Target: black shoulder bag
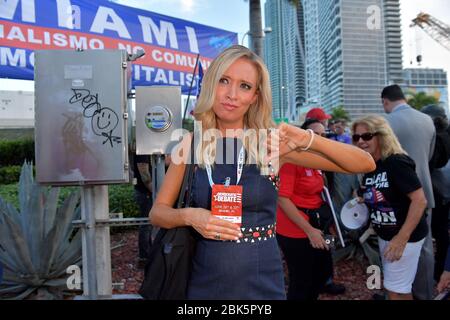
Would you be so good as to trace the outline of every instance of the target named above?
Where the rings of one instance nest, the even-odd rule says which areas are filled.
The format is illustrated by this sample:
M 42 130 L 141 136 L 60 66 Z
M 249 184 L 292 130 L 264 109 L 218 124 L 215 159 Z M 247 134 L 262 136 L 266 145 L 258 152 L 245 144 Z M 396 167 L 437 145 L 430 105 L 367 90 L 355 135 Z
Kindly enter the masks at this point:
M 145 299 L 152 300 L 181 300 L 186 299 L 187 288 L 190 276 L 193 256 L 195 252 L 196 242 L 196 238 L 194 231 L 191 227 L 176 227 L 178 228 L 166 229 L 160 228 L 150 249 L 148 261 L 145 267 L 144 278 L 138 293 Z M 189 207 L 194 168 L 194 163 L 186 165 L 185 173 L 177 204 L 177 208 Z

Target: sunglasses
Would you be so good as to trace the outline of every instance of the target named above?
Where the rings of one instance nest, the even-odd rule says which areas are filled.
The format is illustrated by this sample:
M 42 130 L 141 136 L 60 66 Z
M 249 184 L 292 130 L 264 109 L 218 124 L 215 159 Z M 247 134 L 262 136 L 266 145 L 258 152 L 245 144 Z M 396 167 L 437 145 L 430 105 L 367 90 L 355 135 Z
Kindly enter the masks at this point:
M 358 134 L 353 134 L 352 137 L 353 142 L 358 142 L 362 137 L 363 141 L 369 141 L 375 136 L 379 133 L 376 133 L 378 132 L 372 133 L 367 132 L 360 135 Z

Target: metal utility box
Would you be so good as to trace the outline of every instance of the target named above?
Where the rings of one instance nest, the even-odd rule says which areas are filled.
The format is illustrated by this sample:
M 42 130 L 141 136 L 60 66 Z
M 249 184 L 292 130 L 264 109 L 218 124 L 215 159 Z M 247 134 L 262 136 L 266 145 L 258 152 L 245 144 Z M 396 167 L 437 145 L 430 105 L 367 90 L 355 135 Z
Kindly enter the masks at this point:
M 129 175 L 127 129 L 127 92 L 130 79 L 130 65 L 127 61 L 127 53 L 122 50 L 98 50 L 78 51 L 44 50 L 35 52 L 35 124 L 36 176 L 39 183 L 58 185 L 105 184 L 116 183 L 124 183 L 129 181 Z
M 174 145 L 178 144 L 178 139 L 182 136 L 181 131 L 182 126 L 181 103 L 181 88 L 177 86 L 156 86 L 152 87 L 136 87 L 136 154 L 170 154 Z

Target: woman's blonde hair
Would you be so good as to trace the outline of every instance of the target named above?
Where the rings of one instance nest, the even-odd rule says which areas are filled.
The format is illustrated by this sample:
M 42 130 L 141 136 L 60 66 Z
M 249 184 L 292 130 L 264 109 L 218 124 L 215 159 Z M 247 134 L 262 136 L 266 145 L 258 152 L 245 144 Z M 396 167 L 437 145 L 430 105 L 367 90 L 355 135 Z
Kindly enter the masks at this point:
M 272 120 L 272 100 L 269 73 L 262 59 L 246 47 L 239 45 L 235 45 L 226 49 L 211 63 L 204 76 L 202 84 L 202 90 L 194 110 L 194 116 L 196 121 L 201 121 L 203 131 L 217 128 L 217 123 L 216 116 L 213 110 L 213 105 L 215 100 L 217 84 L 227 69 L 237 60 L 243 58 L 251 62 L 257 68 L 258 76 L 256 90 L 257 98 L 254 104 L 250 106 L 244 117 L 244 125 L 246 129 L 252 129 L 256 130 L 273 128 L 275 126 Z M 260 159 L 257 157 L 258 149 L 258 144 L 243 142 L 253 159 Z M 209 147 L 213 143 L 207 142 L 202 144 L 201 153 Z M 205 152 L 211 156 L 215 156 L 214 152 Z M 211 163 L 212 159 L 203 159 Z M 198 156 L 197 159 L 201 159 L 205 157 Z M 204 161 L 199 160 L 200 164 Z M 259 165 L 261 161 L 257 161 Z
M 381 159 L 383 160 L 391 155 L 396 154 L 407 154 L 405 150 L 401 147 L 400 143 L 386 119 L 384 117 L 377 115 L 368 115 L 354 121 L 352 125 L 352 133 L 355 133 L 355 130 L 358 125 L 362 125 L 366 126 L 369 132 L 373 133 L 377 133 L 377 135 L 381 151 Z

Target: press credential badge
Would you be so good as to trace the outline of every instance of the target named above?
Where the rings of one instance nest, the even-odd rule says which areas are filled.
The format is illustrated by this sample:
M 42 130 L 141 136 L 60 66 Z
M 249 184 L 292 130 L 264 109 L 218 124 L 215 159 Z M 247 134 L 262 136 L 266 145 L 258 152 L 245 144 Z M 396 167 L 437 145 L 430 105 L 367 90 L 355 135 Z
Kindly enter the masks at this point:
M 243 187 L 240 185 L 228 185 L 230 186 L 214 184 L 212 188 L 211 210 L 212 214 L 219 218 L 236 224 L 240 226 L 242 222 L 242 201 Z

